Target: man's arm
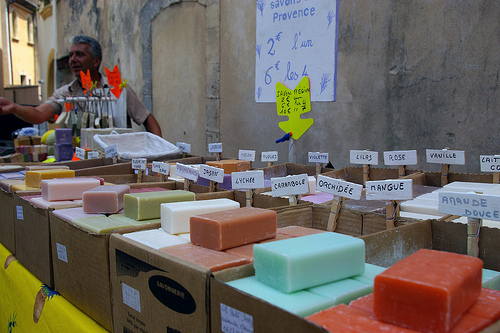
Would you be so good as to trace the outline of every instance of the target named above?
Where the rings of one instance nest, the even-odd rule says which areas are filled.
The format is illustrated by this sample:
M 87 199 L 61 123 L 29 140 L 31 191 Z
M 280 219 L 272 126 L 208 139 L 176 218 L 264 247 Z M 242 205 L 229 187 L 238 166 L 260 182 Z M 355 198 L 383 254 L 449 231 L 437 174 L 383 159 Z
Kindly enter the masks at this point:
M 160 126 L 157 121 L 153 114 L 149 114 L 149 115 L 146 119 L 143 124 L 146 130 L 147 131 L 151 133 L 159 136 L 162 137 L 162 132 Z
M 11 101 L 3 97 L 0 97 L 0 115 L 12 113 L 19 118 L 29 123 L 34 124 L 39 124 L 49 120 L 53 118 L 55 114 L 56 110 L 49 103 L 44 103 L 40 105 L 35 107 L 29 106 L 25 106 L 11 102 Z

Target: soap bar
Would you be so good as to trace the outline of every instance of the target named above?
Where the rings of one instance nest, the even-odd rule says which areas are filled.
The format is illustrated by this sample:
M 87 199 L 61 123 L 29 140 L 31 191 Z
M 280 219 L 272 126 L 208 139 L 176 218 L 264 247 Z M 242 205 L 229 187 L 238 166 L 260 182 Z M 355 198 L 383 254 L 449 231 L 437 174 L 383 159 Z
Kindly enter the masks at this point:
M 0 188 L 4 190 L 4 191 L 8 193 L 12 193 L 13 191 L 13 187 L 16 186 L 25 186 L 25 182 L 24 179 L 6 179 L 4 180 L 0 180 Z
M 122 221 L 123 223 L 130 224 L 136 224 L 145 225 L 154 224 L 158 224 L 159 228 L 161 224 L 161 219 L 140 220 L 140 221 L 130 218 L 124 215 L 122 209 L 121 213 L 113 214 L 109 215 L 108 217 L 112 219 L 116 219 Z
M 386 268 L 379 266 L 367 263 L 365 263 L 365 270 L 363 274 L 353 276 L 350 278 L 367 284 L 373 285 L 374 284 L 374 280 L 376 276 L 386 270 Z
M 191 216 L 190 221 L 190 225 L 191 243 L 198 245 L 214 250 L 223 250 L 275 237 L 276 233 L 276 212 L 271 210 L 252 207 L 245 207 L 236 209 Z
M 482 274 L 482 287 L 483 287 L 496 290 L 500 290 L 500 272 L 499 272 L 492 270 L 487 269 L 483 269 Z
M 128 217 L 138 220 L 156 219 L 161 217 L 161 204 L 163 203 L 187 201 L 195 201 L 195 193 L 182 190 L 174 190 L 170 191 L 147 192 L 139 193 L 124 194 L 124 214 Z
M 59 144 L 55 143 L 54 146 L 54 154 L 56 161 L 60 162 L 61 161 L 70 161 L 73 157 L 73 153 L 74 153 L 72 144 Z
M 337 233 L 329 232 L 315 234 L 274 242 L 254 244 L 254 262 L 255 274 L 258 280 L 283 292 L 290 292 L 313 287 L 339 280 L 363 273 L 365 268 L 365 242 L 358 238 Z
M 124 207 L 124 195 L 130 192 L 130 186 L 126 185 L 102 185 L 83 192 L 82 198 L 83 200 L 83 210 L 87 213 L 116 213 Z
M 487 288 L 482 288 L 479 296 L 475 303 L 469 308 L 467 312 L 471 314 L 477 315 L 489 319 L 494 322 L 500 319 L 500 292 L 498 291 Z
M 189 243 L 189 241 L 183 238 L 170 234 L 166 232 L 161 228 L 158 229 L 146 230 L 123 234 L 123 237 L 130 239 L 147 246 L 157 250 L 161 248 L 187 243 Z
M 297 291 L 293 293 L 283 293 L 260 282 L 253 276 L 252 276 L 227 282 L 227 284 L 237 289 L 261 299 L 296 315 L 304 317 L 332 306 L 333 305 L 333 301 L 318 295 L 305 291 Z
M 55 143 L 60 144 L 72 144 L 72 129 L 70 128 L 57 128 L 55 131 Z
M 302 196 L 301 199 L 302 201 L 306 201 L 318 204 L 320 204 L 334 200 L 333 199 L 333 194 L 328 193 L 324 192 L 317 192 L 316 194 L 306 195 Z
M 41 188 L 42 198 L 47 201 L 70 200 L 82 199 L 82 193 L 93 188 L 100 186 L 100 181 L 94 178 L 78 177 L 73 177 L 71 178 L 63 178 L 45 179 L 41 180 Z
M 74 219 L 70 222 L 77 226 L 92 233 L 101 234 L 107 234 L 112 232 L 117 229 L 139 225 L 138 221 L 130 220 L 134 222 L 127 223 L 116 219 L 112 219 L 104 215 L 100 215 L 102 216 L 79 218 Z
M 83 208 L 84 207 L 78 207 L 68 208 L 55 210 L 51 213 L 66 221 L 71 222 L 75 219 L 89 217 L 106 216 L 102 214 L 90 214 L 84 213 Z
M 47 170 L 54 169 L 70 169 L 69 166 L 61 165 L 43 165 L 43 164 L 41 165 L 25 166 L 25 171 Z
M 160 249 L 160 251 L 174 256 L 189 262 L 211 269 L 212 272 L 218 271 L 229 268 L 243 265 L 251 263 L 248 259 L 224 252 L 220 251 L 216 251 L 194 245 L 189 243 L 173 246 Z
M 161 204 L 161 213 L 162 227 L 167 233 L 174 234 L 190 232 L 190 216 L 221 211 L 240 208 L 240 204 L 236 201 L 225 198 L 215 199 L 197 201 L 165 203 Z
M 305 290 L 332 300 L 334 303 L 334 305 L 344 304 L 348 304 L 352 301 L 366 295 L 372 293 L 373 289 L 373 285 L 368 284 L 361 282 L 348 278 L 325 284 L 319 286 L 306 289 Z
M 75 171 L 66 169 L 50 169 L 46 170 L 25 171 L 25 185 L 28 187 L 41 188 L 41 179 L 65 178 L 75 177 Z
M 422 249 L 401 260 L 380 274 L 375 277 L 374 292 L 374 312 L 377 318 L 382 321 L 425 332 L 448 332 L 458 321 L 463 314 L 477 299 L 481 290 L 481 281 L 482 261 L 474 257 L 447 252 L 432 250 Z
M 292 236 L 297 237 L 309 235 L 314 234 L 323 233 L 327 231 L 311 228 L 299 226 L 288 226 L 286 227 L 282 227 L 277 229 L 277 234 L 289 235 Z
M 250 170 L 251 166 L 250 161 L 246 161 L 234 159 L 228 159 L 230 160 L 211 161 L 207 161 L 206 164 L 210 166 L 219 168 L 223 169 L 225 174 L 230 174 L 233 172 L 241 172 Z
M 46 209 L 52 208 L 57 209 L 69 208 L 76 207 L 80 207 L 81 205 L 81 201 L 77 200 L 74 201 L 72 200 L 47 201 L 41 197 L 36 197 L 34 198 L 30 198 L 29 201 L 35 206 L 39 208 Z
M 224 174 L 223 181 L 222 183 L 218 183 L 218 187 L 221 189 L 232 190 L 232 179 L 230 174 Z M 197 184 L 201 186 L 207 186 L 207 188 L 210 184 L 210 180 L 207 179 L 202 177 L 199 177 L 197 181 Z

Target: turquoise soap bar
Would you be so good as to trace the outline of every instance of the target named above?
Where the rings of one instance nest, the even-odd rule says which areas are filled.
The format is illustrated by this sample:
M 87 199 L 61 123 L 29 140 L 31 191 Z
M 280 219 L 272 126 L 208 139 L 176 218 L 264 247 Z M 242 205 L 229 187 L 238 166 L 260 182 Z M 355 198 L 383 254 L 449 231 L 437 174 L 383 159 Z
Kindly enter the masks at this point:
M 365 265 L 365 272 L 359 275 L 352 276 L 351 278 L 353 279 L 364 283 L 373 285 L 375 276 L 381 273 L 387 269 L 387 268 L 367 263 Z
M 361 297 L 370 294 L 373 290 L 373 284 L 368 284 L 354 280 L 350 278 L 345 278 L 347 279 L 340 280 L 315 287 L 307 289 L 305 290 L 310 292 L 326 298 L 331 299 L 334 303 L 334 305 L 344 304 L 348 305 L 352 301 Z
M 259 281 L 283 292 L 287 293 L 317 286 L 364 273 L 365 266 L 365 244 L 363 240 L 351 236 L 330 232 L 305 236 L 266 243 L 255 244 L 253 248 L 255 275 Z
M 492 270 L 487 269 L 483 269 L 482 272 L 482 287 L 483 287 L 496 290 L 500 290 L 500 272 L 499 272 Z
M 267 302 L 299 316 L 305 317 L 330 307 L 333 306 L 333 301 L 324 297 L 305 291 L 299 291 L 291 293 L 283 293 L 258 281 L 255 276 L 252 276 L 227 282 L 227 284 L 237 289 L 261 299 Z

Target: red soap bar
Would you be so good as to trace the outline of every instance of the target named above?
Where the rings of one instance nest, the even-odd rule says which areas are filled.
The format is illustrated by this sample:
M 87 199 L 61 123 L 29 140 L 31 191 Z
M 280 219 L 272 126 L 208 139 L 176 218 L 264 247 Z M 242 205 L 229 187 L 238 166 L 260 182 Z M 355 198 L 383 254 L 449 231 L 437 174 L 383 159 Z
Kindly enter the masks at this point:
M 240 257 L 246 258 L 252 262 L 253 262 L 253 247 L 255 243 L 251 243 L 253 244 L 249 244 L 232 248 L 223 251 L 230 254 L 236 255 Z
M 361 332 L 378 333 L 416 333 L 415 331 L 401 327 L 378 321 L 368 312 L 343 304 L 326 309 L 305 318 L 332 333 L 357 333 Z
M 368 312 L 374 316 L 373 307 L 373 293 L 371 293 L 367 295 L 359 298 L 350 302 L 349 306 L 357 308 Z
M 160 251 L 170 254 L 182 259 L 211 269 L 213 272 L 250 263 L 252 262 L 245 258 L 224 252 L 211 250 L 188 243 L 185 244 L 177 245 L 160 249 Z
M 482 288 L 479 296 L 477 300 L 474 305 L 469 308 L 468 312 L 485 318 L 490 319 L 494 322 L 500 319 L 500 291 L 498 291 L 486 288 Z
M 206 164 L 210 166 L 219 168 L 223 169 L 225 174 L 230 174 L 233 172 L 241 172 L 250 170 L 251 166 L 250 162 L 242 160 L 231 159 L 229 160 L 211 161 L 207 161 Z
M 241 208 L 211 213 L 190 216 L 190 239 L 193 244 L 198 245 L 214 250 L 223 250 L 256 242 L 275 237 L 276 233 L 276 212 L 271 210 L 252 207 L 245 207 Z
M 374 288 L 374 312 L 378 320 L 424 332 L 444 333 L 449 332 L 471 305 L 475 303 L 481 291 L 482 261 L 474 257 L 447 252 L 422 249 L 397 263 L 375 277 Z

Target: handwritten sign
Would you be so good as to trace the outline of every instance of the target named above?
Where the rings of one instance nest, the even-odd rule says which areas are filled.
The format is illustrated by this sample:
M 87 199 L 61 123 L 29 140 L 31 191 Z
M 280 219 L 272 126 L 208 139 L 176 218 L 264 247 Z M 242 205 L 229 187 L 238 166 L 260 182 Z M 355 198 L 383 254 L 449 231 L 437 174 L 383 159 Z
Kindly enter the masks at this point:
M 208 145 L 209 151 L 209 153 L 222 153 L 222 143 L 211 143 Z
M 121 75 L 117 65 L 115 65 L 113 71 L 111 71 L 107 68 L 105 67 L 106 76 L 109 84 L 112 88 L 110 90 L 117 99 L 120 97 L 122 90 L 121 86 L 122 82 Z
M 443 192 L 439 192 L 438 209 L 440 213 L 445 214 L 464 216 L 466 217 L 492 220 L 496 221 L 500 221 L 500 196 L 471 193 L 457 192 Z
M 157 161 L 153 161 L 152 166 L 152 171 L 160 174 L 167 175 L 169 174 L 170 169 L 170 165 L 164 162 Z
M 177 142 L 176 145 L 180 150 L 181 152 L 189 154 L 190 152 L 191 154 L 191 144 L 181 142 Z
M 235 172 L 231 173 L 232 189 L 255 189 L 264 187 L 264 174 L 263 170 L 251 170 L 253 171 Z
M 85 149 L 77 147 L 75 147 L 75 157 L 80 158 L 78 159 L 84 160 L 85 158 Z
M 465 151 L 443 149 L 439 150 L 430 149 L 426 149 L 427 163 L 448 164 L 465 165 Z
M 323 192 L 329 193 L 338 196 L 358 200 L 361 198 L 363 187 L 363 185 L 358 184 L 345 181 L 339 179 L 335 179 L 322 175 L 318 175 L 317 180 L 317 190 Z
M 481 172 L 500 172 L 500 155 L 482 155 L 481 154 L 480 159 Z
M 262 152 L 261 155 L 261 161 L 264 162 L 277 162 L 278 160 L 278 152 L 276 151 L 268 151 L 266 152 Z
M 362 150 L 351 150 L 350 153 L 350 163 L 355 164 L 357 164 L 378 165 L 378 152 Z
M 116 142 L 115 144 L 107 146 L 104 150 L 105 150 L 105 156 L 106 158 L 110 158 L 117 157 L 118 155 L 118 150 Z
M 131 165 L 132 163 L 132 169 L 137 170 L 145 170 L 147 167 L 147 160 L 144 158 L 139 158 L 135 159 L 132 159 Z
M 385 165 L 414 165 L 418 164 L 417 154 L 417 150 L 403 150 L 401 151 L 388 151 L 384 152 L 384 161 Z
M 271 178 L 271 183 L 272 193 L 273 197 L 288 195 L 305 194 L 309 192 L 308 179 L 308 174 L 301 174 L 299 175 L 294 175 L 282 177 Z
M 180 163 L 176 163 L 176 175 L 180 177 L 194 181 L 197 181 L 198 177 L 198 169 L 195 168 L 191 166 L 182 164 Z
M 255 161 L 255 157 L 256 153 L 255 150 L 239 150 L 238 159 L 241 160 L 253 162 Z
M 81 84 L 82 84 L 84 94 L 87 94 L 90 90 L 91 92 L 92 88 L 93 84 L 91 80 L 90 72 L 88 69 L 86 74 L 82 71 L 80 71 Z
M 224 169 L 214 167 L 206 165 L 207 164 L 201 164 L 200 167 L 199 176 L 206 179 L 219 183 L 223 183 L 224 179 Z
M 254 331 L 253 320 L 252 316 L 233 308 L 222 303 L 220 303 L 221 319 L 221 331 L 227 333 L 253 333 Z
M 308 76 L 311 81 L 311 101 L 335 101 L 337 38 L 337 22 L 338 0 L 292 1 L 274 1 L 256 0 L 256 55 L 255 102 L 275 102 L 277 98 L 275 89 L 277 81 L 289 86 L 295 86 L 303 77 Z
M 329 161 L 329 155 L 328 153 L 312 152 L 308 152 L 308 161 L 312 163 L 323 163 L 327 164 Z
M 97 151 L 88 151 L 87 155 L 88 159 L 92 159 L 99 158 L 99 152 Z
M 409 200 L 413 199 L 412 179 L 389 179 L 391 180 L 373 181 L 366 181 L 366 200 Z

